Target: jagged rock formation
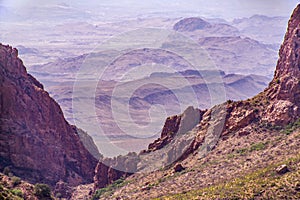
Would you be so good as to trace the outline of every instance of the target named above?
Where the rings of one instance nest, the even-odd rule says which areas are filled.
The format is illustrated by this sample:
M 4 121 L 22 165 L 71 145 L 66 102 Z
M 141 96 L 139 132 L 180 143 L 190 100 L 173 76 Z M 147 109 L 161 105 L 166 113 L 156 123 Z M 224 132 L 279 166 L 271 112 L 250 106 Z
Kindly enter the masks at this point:
M 294 11 L 289 22 L 287 32 L 283 43 L 281 46 L 279 53 L 280 56 L 277 65 L 274 77 L 268 88 L 265 92 L 267 97 L 269 97 L 274 103 L 268 106 L 265 113 L 270 113 L 270 115 L 265 117 L 266 120 L 270 120 L 274 123 L 286 124 L 292 121 L 295 121 L 296 118 L 300 116 L 300 51 L 300 8 L 299 4 Z
M 99 159 L 103 157 L 103 155 L 99 153 L 98 149 L 96 145 L 93 140 L 93 139 L 88 133 L 83 130 L 79 128 L 77 128 L 77 132 L 79 136 L 79 137 L 82 142 L 84 146 L 94 157 L 95 158 Z
M 161 135 L 161 137 L 157 139 L 152 143 L 151 142 L 148 146 L 148 151 L 154 151 L 162 148 L 166 145 L 172 140 L 174 136 L 177 132 L 178 131 L 181 119 L 181 118 L 180 114 L 179 116 L 175 115 L 176 116 L 169 117 L 166 119 Z
M 182 115 L 169 117 L 166 121 L 160 137 L 152 143 L 150 144 L 148 149 L 142 151 L 138 156 L 134 153 L 130 153 L 126 156 L 119 156 L 115 158 L 105 158 L 99 161 L 95 171 L 94 183 L 94 189 L 102 188 L 116 180 L 122 177 L 126 177 L 138 171 L 150 171 L 168 165 L 181 158 L 182 152 L 186 152 L 190 144 L 194 137 L 195 132 L 191 132 L 188 138 L 186 133 L 192 130 L 199 122 L 202 118 L 204 111 L 201 111 L 192 107 L 188 107 L 183 113 Z
M 105 158 L 100 160 L 97 165 L 95 170 L 94 183 L 94 189 L 101 188 L 105 187 L 106 185 L 110 184 L 119 179 L 122 177 L 124 178 L 132 174 L 137 171 L 137 165 L 139 161 L 139 158 L 136 153 L 130 153 L 125 156 L 120 156 L 112 158 Z
M 167 118 L 165 122 L 164 126 L 162 130 L 161 137 L 156 140 L 152 143 L 149 144 L 148 149 L 148 150 L 143 152 L 149 152 L 154 151 L 160 149 L 164 147 L 171 142 L 175 135 L 179 134 L 183 134 L 189 131 L 195 127 L 202 119 L 202 117 L 205 112 L 198 109 L 194 109 L 193 107 L 188 107 L 184 112 L 182 115 L 177 115 L 170 117 Z
M 43 88 L 42 84 L 38 82 L 35 78 L 28 74 L 22 62 L 18 57 L 18 51 L 9 46 L 0 44 L 0 169 L 9 166 L 16 175 L 32 182 L 45 182 L 49 184 L 54 185 L 57 181 L 62 180 L 72 185 L 90 182 L 93 180 L 94 171 L 97 161 L 84 146 L 77 131 L 76 127 L 68 124 L 63 115 L 62 111 L 59 106 L 49 95 Z

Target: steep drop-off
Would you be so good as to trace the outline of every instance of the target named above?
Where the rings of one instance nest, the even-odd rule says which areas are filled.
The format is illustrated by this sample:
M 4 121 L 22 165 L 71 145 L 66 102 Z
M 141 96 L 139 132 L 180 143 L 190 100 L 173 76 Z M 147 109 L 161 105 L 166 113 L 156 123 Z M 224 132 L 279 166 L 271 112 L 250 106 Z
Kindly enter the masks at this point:
M 53 185 L 60 180 L 67 182 L 71 185 L 92 182 L 94 171 L 97 161 L 83 145 L 76 127 L 69 124 L 65 119 L 61 109 L 58 104 L 54 101 L 44 89 L 42 84 L 38 82 L 35 78 L 28 74 L 22 62 L 18 57 L 18 51 L 10 46 L 0 44 L 0 170 L 9 165 L 14 174 L 32 182 L 44 182 Z

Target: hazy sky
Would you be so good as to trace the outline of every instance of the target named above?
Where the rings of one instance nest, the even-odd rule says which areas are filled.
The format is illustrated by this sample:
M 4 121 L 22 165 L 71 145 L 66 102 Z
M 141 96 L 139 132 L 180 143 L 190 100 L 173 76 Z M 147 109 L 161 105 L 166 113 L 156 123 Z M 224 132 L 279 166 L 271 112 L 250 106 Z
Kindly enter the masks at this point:
M 172 13 L 190 13 L 194 15 L 196 14 L 200 16 L 211 17 L 221 17 L 229 20 L 236 18 L 253 15 L 254 14 L 261 14 L 273 16 L 289 16 L 292 11 L 298 3 L 298 0 L 221 0 L 187 0 L 183 1 L 175 0 L 153 0 L 149 1 L 133 0 L 96 0 L 92 1 L 84 0 L 67 0 L 63 1 L 59 0 L 0 0 L 0 5 L 9 6 L 19 14 L 31 7 L 40 6 L 46 6 L 60 4 L 64 4 L 93 13 L 105 12 L 108 18 L 112 15 L 126 15 L 132 17 L 159 12 Z M 112 13 L 117 11 L 111 8 L 118 8 L 118 13 Z

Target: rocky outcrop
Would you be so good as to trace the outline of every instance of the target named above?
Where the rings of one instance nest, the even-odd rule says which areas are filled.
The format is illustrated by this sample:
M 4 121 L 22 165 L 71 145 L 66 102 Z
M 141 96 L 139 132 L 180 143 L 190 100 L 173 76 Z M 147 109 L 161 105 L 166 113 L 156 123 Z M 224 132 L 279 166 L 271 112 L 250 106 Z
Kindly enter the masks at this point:
M 56 197 L 70 199 L 72 195 L 73 189 L 66 183 L 62 181 L 58 181 L 60 182 L 57 182 L 54 188 L 53 193 L 54 193 Z
M 112 183 L 117 180 L 121 178 L 124 178 L 132 174 L 137 171 L 137 165 L 139 161 L 139 159 L 136 153 L 130 153 L 125 156 L 120 156 L 112 158 L 105 158 L 100 160 L 97 165 L 95 170 L 94 183 L 94 190 L 105 187 L 107 185 Z
M 149 171 L 152 167 L 154 168 L 158 167 L 162 163 L 158 163 L 158 166 L 151 161 L 156 160 L 162 161 L 166 165 L 173 162 L 179 158 L 183 149 L 189 145 L 185 145 L 191 141 L 186 138 L 184 134 L 189 131 L 190 131 L 198 124 L 202 117 L 205 111 L 201 111 L 198 109 L 196 109 L 191 106 L 186 109 L 181 115 L 169 117 L 166 121 L 161 134 L 161 137 L 156 140 L 150 144 L 148 149 L 143 151 L 138 155 L 134 153 L 130 153 L 125 156 L 119 156 L 115 158 L 105 158 L 99 161 L 95 171 L 94 184 L 94 189 L 102 188 L 116 180 L 122 177 L 126 177 L 138 171 Z M 170 144 L 172 142 L 176 142 L 176 145 Z M 161 148 L 163 153 L 160 152 Z M 171 148 L 165 148 L 166 146 Z M 190 137 L 191 139 L 194 137 Z
M 300 51 L 300 8 L 299 4 L 294 11 L 289 21 L 288 26 L 287 32 L 285 36 L 283 44 L 281 46 L 279 53 L 280 56 L 277 64 L 275 73 L 274 78 L 265 92 L 271 101 L 275 101 L 266 108 L 266 113 L 271 113 L 265 117 L 265 120 L 270 120 L 274 123 L 279 124 L 286 124 L 294 120 L 300 116 Z
M 35 78 L 28 74 L 22 62 L 18 57 L 18 51 L 9 46 L 0 44 L 0 168 L 2 169 L 7 166 L 11 168 L 14 174 L 32 182 L 44 182 L 53 185 L 60 180 L 68 183 L 71 185 L 92 182 L 95 168 L 97 161 L 84 146 L 77 131 L 76 127 L 69 124 L 65 119 L 61 109 L 58 104 L 54 101 Z
M 209 23 L 205 21 L 200 18 L 194 17 L 190 17 L 192 18 L 186 18 L 181 20 L 174 25 L 173 28 L 176 31 L 182 32 L 187 31 L 191 31 L 200 30 L 205 28 L 211 25 Z
M 181 119 L 181 116 L 175 115 L 176 116 L 168 117 L 166 120 L 164 126 L 162 130 L 161 137 L 157 139 L 152 143 L 151 142 L 148 146 L 148 152 L 150 151 L 154 151 L 162 148 L 169 143 L 177 132 L 178 131 Z
M 176 133 L 178 131 L 181 119 L 181 116 L 176 115 L 174 116 L 168 117 L 165 122 L 164 126 L 162 130 L 161 137 L 165 137 L 169 135 L 171 134 L 169 133 Z
M 83 130 L 79 128 L 77 128 L 77 132 L 79 136 L 79 137 L 82 142 L 84 146 L 94 157 L 95 159 L 96 157 L 98 161 L 100 159 L 103 158 L 103 155 L 99 153 L 98 149 L 94 142 L 92 138 L 88 133 Z
M 170 117 L 167 118 L 165 122 L 164 126 L 162 130 L 161 137 L 157 139 L 152 143 L 149 144 L 148 149 L 148 150 L 143 152 L 149 152 L 157 150 L 162 148 L 171 142 L 173 138 L 174 138 L 176 134 L 183 134 L 191 130 L 201 121 L 202 117 L 205 112 L 198 109 L 196 109 L 191 106 L 190 105 L 181 115 L 177 115 Z

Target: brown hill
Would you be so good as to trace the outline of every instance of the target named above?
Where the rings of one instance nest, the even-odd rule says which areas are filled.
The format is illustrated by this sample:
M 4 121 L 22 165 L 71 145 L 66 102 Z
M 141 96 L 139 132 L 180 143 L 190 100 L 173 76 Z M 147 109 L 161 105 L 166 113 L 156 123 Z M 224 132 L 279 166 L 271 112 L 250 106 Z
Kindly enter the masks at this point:
M 200 30 L 205 28 L 206 27 L 210 26 L 210 24 L 209 23 L 205 21 L 200 18 L 194 17 L 190 18 L 186 18 L 181 20 L 174 25 L 173 29 L 177 31 L 183 32 L 184 31 L 194 31 L 200 29 Z

